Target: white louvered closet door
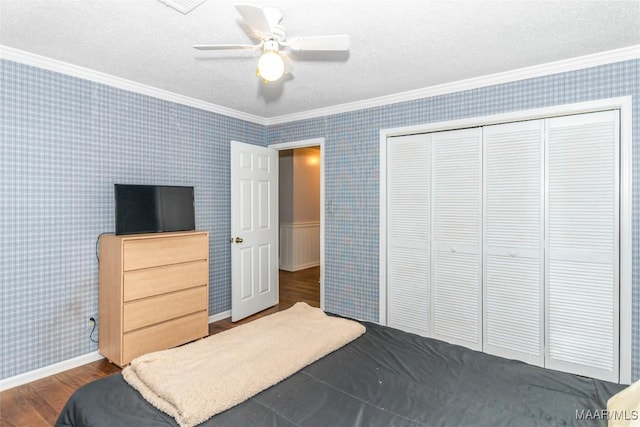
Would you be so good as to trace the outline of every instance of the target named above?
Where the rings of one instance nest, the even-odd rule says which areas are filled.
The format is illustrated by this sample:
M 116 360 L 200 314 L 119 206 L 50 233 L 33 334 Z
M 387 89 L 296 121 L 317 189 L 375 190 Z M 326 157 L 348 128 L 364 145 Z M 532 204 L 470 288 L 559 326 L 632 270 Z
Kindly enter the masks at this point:
M 484 177 L 484 210 L 483 289 L 484 295 L 483 350 L 488 353 L 519 360 L 540 366 L 544 366 L 544 334 L 543 219 L 543 176 L 544 120 L 536 120 L 484 127 L 483 133 Z
M 617 110 L 547 119 L 547 182 L 546 278 L 547 286 L 546 338 L 547 344 L 546 367 L 618 382 L 619 356 L 619 180 L 619 120 Z
M 478 350 L 482 348 L 481 329 L 482 322 L 481 261 L 481 194 L 482 178 L 481 164 L 482 130 L 478 128 L 432 133 L 432 138 L 432 293 L 432 314 L 431 319 L 432 337 Z
M 429 336 L 430 290 L 430 164 L 431 136 L 422 134 L 388 138 L 387 145 L 387 325 L 426 336 Z

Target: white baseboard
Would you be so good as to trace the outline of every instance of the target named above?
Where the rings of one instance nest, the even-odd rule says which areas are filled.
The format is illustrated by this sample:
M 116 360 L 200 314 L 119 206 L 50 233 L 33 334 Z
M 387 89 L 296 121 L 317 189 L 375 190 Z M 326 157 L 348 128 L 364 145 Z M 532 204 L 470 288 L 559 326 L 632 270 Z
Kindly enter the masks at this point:
M 93 362 L 94 362 L 104 358 L 97 350 L 80 356 L 47 366 L 21 374 L 1 380 L 0 381 L 0 391 L 3 391 L 12 388 L 34 381 L 71 369 Z
M 293 272 L 309 268 L 316 267 L 320 265 L 319 261 L 315 262 L 313 262 L 292 267 L 280 265 L 279 269 L 284 270 L 289 272 Z
M 209 316 L 208 321 L 209 324 L 225 319 L 231 317 L 231 310 L 227 310 L 227 311 L 222 312 Z
M 8 378 L 0 380 L 0 392 L 6 390 L 62 372 L 71 369 L 105 358 L 97 351 L 80 356 L 47 366 Z M 231 317 L 231 310 L 226 311 L 209 316 L 208 322 L 211 323 Z

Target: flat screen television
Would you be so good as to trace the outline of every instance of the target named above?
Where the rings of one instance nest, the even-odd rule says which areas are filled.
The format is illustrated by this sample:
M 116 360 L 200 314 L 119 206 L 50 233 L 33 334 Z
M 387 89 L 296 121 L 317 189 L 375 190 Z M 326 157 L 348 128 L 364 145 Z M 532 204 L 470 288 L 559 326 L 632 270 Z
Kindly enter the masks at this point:
M 116 235 L 195 230 L 194 193 L 194 187 L 177 186 L 135 185 L 123 184 L 114 184 Z

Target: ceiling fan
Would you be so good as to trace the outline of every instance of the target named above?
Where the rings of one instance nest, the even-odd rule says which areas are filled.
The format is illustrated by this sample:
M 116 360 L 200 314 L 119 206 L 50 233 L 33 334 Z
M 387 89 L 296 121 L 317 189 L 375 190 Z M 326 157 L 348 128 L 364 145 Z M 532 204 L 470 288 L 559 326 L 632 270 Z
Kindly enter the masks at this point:
M 279 24 L 284 14 L 276 7 L 261 7 L 250 5 L 236 5 L 235 7 L 242 16 L 253 37 L 261 42 L 251 45 L 243 44 L 224 44 L 194 45 L 194 49 L 205 50 L 219 50 L 242 49 L 256 50 L 261 49 L 262 53 L 258 61 L 257 74 L 266 82 L 278 80 L 287 71 L 288 65 L 284 60 L 281 50 L 286 49 L 297 51 L 348 51 L 350 46 L 350 40 L 348 35 L 338 35 L 299 37 L 288 38 L 285 28 Z

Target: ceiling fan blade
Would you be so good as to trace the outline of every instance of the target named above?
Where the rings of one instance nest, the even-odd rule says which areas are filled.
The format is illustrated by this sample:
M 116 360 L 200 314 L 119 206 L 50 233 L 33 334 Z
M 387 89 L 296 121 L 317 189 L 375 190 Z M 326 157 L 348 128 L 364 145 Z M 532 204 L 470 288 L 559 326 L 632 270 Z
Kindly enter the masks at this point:
M 200 50 L 224 50 L 243 49 L 247 50 L 258 49 L 262 47 L 262 43 L 255 45 L 232 44 L 228 44 L 206 45 L 193 45 L 193 48 Z
M 350 44 L 350 40 L 348 35 L 334 35 L 330 36 L 322 36 L 300 37 L 296 37 L 289 39 L 281 44 L 288 47 L 293 50 L 300 51 L 345 51 L 349 50 Z
M 283 17 L 281 10 L 275 7 L 265 7 L 262 9 L 266 19 L 270 26 L 273 32 L 273 27 L 279 24 Z
M 261 35 L 271 35 L 272 30 L 264 10 L 260 7 L 251 5 L 235 5 L 236 8 L 243 18 L 248 27 L 253 31 Z

